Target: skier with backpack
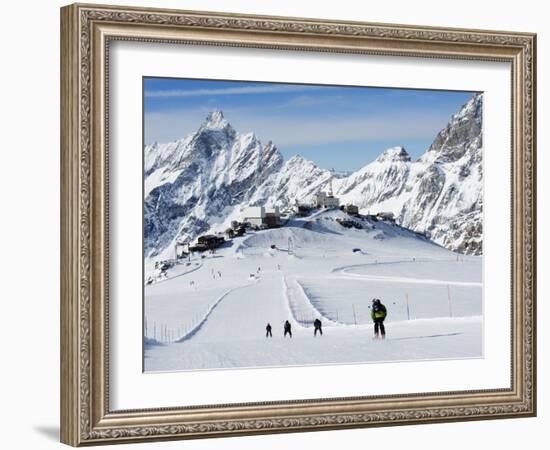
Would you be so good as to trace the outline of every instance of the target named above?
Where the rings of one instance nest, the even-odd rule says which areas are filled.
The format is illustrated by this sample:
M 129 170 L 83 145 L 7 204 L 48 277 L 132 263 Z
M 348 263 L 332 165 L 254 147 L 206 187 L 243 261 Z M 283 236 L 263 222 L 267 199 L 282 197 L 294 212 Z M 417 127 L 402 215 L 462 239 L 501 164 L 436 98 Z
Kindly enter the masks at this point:
M 381 303 L 380 299 L 373 299 L 371 313 L 371 317 L 374 323 L 374 338 L 377 339 L 381 336 L 381 339 L 385 339 L 386 334 L 384 325 L 383 323 L 387 315 L 387 310 L 385 306 Z

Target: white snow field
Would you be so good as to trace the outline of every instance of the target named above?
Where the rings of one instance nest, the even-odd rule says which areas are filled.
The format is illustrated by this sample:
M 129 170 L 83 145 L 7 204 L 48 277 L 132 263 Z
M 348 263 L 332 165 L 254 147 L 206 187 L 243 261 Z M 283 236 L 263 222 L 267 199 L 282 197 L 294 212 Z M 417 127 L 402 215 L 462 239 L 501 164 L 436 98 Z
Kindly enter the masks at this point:
M 292 219 L 285 227 L 249 233 L 228 243 L 214 254 L 194 255 L 191 261 L 182 261 L 167 272 L 167 279 L 145 286 L 144 304 L 145 312 L 144 371 L 158 371 L 268 367 L 280 366 L 464 358 L 482 357 L 482 257 L 458 255 L 433 243 L 422 236 L 387 222 L 353 219 L 363 225 L 362 229 L 346 229 L 335 218 L 349 218 L 346 213 L 336 210 L 316 213 L 309 217 Z M 369 308 L 373 298 L 379 298 L 388 308 L 385 340 L 374 340 Z M 319 317 L 323 324 L 323 335 L 314 337 L 312 321 Z M 292 326 L 293 338 L 283 337 L 283 322 L 288 319 Z M 273 338 L 265 338 L 267 322 L 272 325 Z

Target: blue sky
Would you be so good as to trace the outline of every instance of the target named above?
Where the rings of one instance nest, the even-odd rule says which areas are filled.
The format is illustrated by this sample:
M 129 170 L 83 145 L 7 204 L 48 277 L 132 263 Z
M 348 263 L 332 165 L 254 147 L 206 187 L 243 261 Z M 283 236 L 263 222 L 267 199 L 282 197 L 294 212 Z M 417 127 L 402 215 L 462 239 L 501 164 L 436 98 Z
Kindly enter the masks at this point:
M 207 80 L 144 78 L 144 139 L 146 145 L 155 141 L 163 143 L 179 139 L 196 130 L 204 120 L 209 111 L 219 109 L 236 130 L 242 133 L 253 131 L 263 143 L 273 141 L 286 160 L 298 153 L 323 168 L 339 170 L 356 170 L 374 159 L 386 148 L 403 145 L 414 159 L 418 158 L 429 146 L 437 134 L 447 123 L 449 119 L 474 93 L 469 92 L 290 84 Z

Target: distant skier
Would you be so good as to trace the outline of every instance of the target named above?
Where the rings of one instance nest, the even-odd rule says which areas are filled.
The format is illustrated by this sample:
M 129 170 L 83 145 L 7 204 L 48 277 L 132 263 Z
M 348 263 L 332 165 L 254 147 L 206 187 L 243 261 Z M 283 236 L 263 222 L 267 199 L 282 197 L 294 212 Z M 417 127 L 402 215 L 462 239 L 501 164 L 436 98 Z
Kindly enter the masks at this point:
M 221 276 L 221 271 L 218 271 L 218 275 L 220 279 L 222 275 Z
M 261 270 L 261 267 L 258 267 L 257 272 L 257 274 L 259 274 Z
M 268 337 L 272 337 L 272 327 L 269 322 L 268 324 L 267 322 L 266 331 L 266 338 Z
M 288 333 L 291 339 L 292 337 L 291 325 L 290 323 L 287 319 L 284 324 L 284 336 L 285 338 Z
M 314 336 L 318 335 L 317 334 L 318 331 L 322 337 L 322 324 L 320 319 L 316 318 L 313 324 L 314 324 Z
M 383 339 L 386 337 L 385 328 L 383 323 L 387 315 L 387 310 L 385 306 L 381 302 L 379 299 L 373 299 L 371 313 L 371 317 L 374 323 L 374 337 L 377 338 L 381 337 Z

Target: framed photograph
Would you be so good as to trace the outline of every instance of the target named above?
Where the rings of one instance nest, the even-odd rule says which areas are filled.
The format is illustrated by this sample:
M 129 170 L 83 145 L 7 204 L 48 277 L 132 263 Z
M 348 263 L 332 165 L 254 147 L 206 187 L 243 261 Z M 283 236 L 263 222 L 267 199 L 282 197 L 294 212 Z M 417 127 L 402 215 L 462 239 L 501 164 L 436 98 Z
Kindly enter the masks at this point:
M 62 174 L 61 323 L 61 441 L 69 445 L 83 445 L 532 416 L 536 414 L 535 265 L 536 35 L 529 33 L 457 29 L 75 4 L 61 9 L 61 170 Z

